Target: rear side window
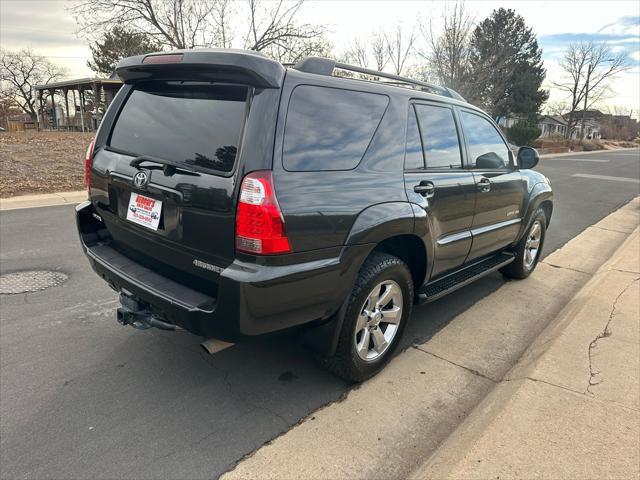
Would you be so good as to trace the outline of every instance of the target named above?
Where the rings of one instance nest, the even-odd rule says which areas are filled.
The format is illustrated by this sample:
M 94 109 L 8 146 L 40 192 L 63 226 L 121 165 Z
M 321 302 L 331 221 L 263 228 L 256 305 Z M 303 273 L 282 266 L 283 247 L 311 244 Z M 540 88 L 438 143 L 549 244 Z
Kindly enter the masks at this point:
M 453 111 L 449 108 L 430 105 L 421 105 L 415 105 L 420 127 L 426 165 L 427 168 L 462 168 L 462 163 L 459 140 L 455 122 L 453 115 Z
M 136 156 L 142 155 L 180 161 L 199 170 L 219 172 L 228 172 L 233 169 L 246 114 L 248 88 L 243 86 L 217 85 L 206 83 L 169 82 L 148 82 L 135 87 L 126 101 L 112 130 L 109 147 Z
M 388 104 L 388 97 L 383 95 L 324 87 L 302 85 L 295 88 L 291 96 L 288 109 L 285 128 L 283 154 L 283 164 L 285 169 L 291 171 L 348 170 L 356 167 L 364 155 Z

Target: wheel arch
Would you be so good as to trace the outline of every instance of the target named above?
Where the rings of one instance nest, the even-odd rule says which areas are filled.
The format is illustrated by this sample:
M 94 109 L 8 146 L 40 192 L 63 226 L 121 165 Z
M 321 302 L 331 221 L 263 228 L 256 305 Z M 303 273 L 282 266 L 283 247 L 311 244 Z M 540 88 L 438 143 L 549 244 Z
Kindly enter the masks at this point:
M 521 224 L 519 233 L 514 244 L 514 245 L 518 243 L 528 228 L 531 223 L 536 211 L 541 207 L 544 211 L 548 227 L 553 211 L 553 193 L 549 184 L 545 182 L 538 182 L 529 193 L 526 211 Z
M 358 275 L 362 267 L 374 252 L 384 252 L 398 257 L 407 264 L 414 283 L 414 289 L 419 288 L 424 283 L 427 273 L 427 267 L 428 251 L 423 239 L 414 233 L 414 212 L 411 204 L 404 202 L 389 202 L 368 207 L 358 217 L 354 223 L 345 243 L 347 245 L 366 245 L 371 248 L 366 249 L 353 267 L 357 272 L 354 278 Z M 309 329 L 303 337 L 308 345 L 323 356 L 332 356 L 335 352 L 339 335 L 344 319 L 347 297 L 344 302 L 337 312 L 328 321 Z
M 413 279 L 414 289 L 420 288 L 423 284 L 425 280 L 427 271 L 427 250 L 421 238 L 413 234 L 404 234 L 390 237 L 377 244 L 372 252 L 377 251 L 387 253 L 401 259 L 408 267 Z
M 346 244 L 364 243 L 373 245 L 372 249 L 362 260 L 358 270 L 362 267 L 373 251 L 385 252 L 398 257 L 406 263 L 412 275 L 415 288 L 419 288 L 424 283 L 427 273 L 428 250 L 422 238 L 415 233 L 415 212 L 413 206 L 407 202 L 388 202 L 371 206 L 361 212 L 354 223 L 347 238 Z

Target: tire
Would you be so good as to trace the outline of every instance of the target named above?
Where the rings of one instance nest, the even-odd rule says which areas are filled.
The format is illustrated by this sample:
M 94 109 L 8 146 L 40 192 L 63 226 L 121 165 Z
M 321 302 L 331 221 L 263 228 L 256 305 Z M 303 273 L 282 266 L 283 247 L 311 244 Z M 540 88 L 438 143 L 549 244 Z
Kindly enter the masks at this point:
M 325 367 L 338 376 L 350 382 L 361 382 L 371 377 L 380 371 L 391 358 L 400 341 L 403 332 L 411 313 L 413 302 L 413 283 L 411 274 L 406 264 L 397 257 L 381 252 L 373 252 L 363 265 L 347 303 L 335 354 L 321 359 Z M 379 307 L 370 308 L 377 291 L 381 301 Z M 395 322 L 397 318 L 397 323 L 386 323 L 385 320 Z
M 514 261 L 499 271 L 508 278 L 521 279 L 527 278 L 535 269 L 540 259 L 546 233 L 546 217 L 543 209 L 538 209 L 535 214 L 526 232 L 515 248 L 513 252 L 516 256 Z M 537 247 L 533 253 L 531 248 L 537 241 Z

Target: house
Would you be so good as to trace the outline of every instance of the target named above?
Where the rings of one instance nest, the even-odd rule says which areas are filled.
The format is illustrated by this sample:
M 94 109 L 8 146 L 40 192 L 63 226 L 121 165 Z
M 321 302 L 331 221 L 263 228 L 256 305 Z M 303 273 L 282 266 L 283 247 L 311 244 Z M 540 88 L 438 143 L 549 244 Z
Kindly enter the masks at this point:
M 499 117 L 496 123 L 501 127 L 505 129 L 509 128 L 515 125 L 519 122 L 523 120 L 524 119 L 519 117 L 508 115 L 510 116 L 503 117 Z
M 551 116 L 549 115 L 544 115 L 538 123 L 538 127 L 540 128 L 541 132 L 540 138 L 545 138 L 553 136 L 560 136 L 565 137 L 567 130 L 567 122 L 562 116 L 558 115 Z
M 593 120 L 588 120 L 584 122 L 580 121 L 572 134 L 571 139 L 580 139 L 582 130 L 584 127 L 584 138 L 590 140 L 596 140 L 600 138 L 600 122 Z

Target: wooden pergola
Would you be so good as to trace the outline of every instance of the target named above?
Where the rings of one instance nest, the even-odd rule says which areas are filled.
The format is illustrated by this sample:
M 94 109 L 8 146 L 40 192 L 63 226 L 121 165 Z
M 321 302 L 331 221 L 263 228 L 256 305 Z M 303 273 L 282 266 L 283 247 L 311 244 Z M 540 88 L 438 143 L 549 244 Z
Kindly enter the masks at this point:
M 62 128 L 70 130 L 93 131 L 97 129 L 101 119 L 100 105 L 104 105 L 105 110 L 122 85 L 121 81 L 117 79 L 87 78 L 55 82 L 34 86 L 38 102 L 38 129 L 45 129 L 50 128 L 57 129 L 61 127 L 59 120 L 63 123 Z M 58 91 L 63 95 L 65 106 L 64 118 L 59 119 L 56 111 L 55 96 Z M 45 114 L 45 108 L 43 96 L 46 91 L 52 101 L 52 122 L 50 122 Z M 74 109 L 80 116 L 79 124 L 75 121 L 71 124 L 69 105 L 69 92 L 72 92 Z M 87 111 L 85 93 L 88 89 L 93 93 L 93 107 Z M 79 105 L 76 99 L 76 91 L 78 95 Z M 74 112 L 74 121 L 76 116 Z

